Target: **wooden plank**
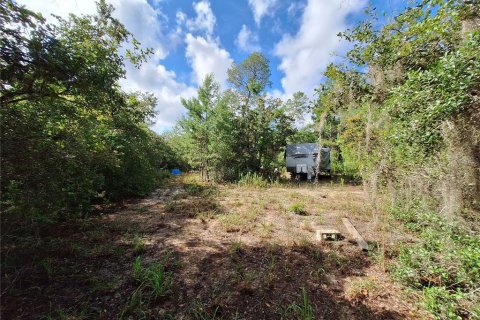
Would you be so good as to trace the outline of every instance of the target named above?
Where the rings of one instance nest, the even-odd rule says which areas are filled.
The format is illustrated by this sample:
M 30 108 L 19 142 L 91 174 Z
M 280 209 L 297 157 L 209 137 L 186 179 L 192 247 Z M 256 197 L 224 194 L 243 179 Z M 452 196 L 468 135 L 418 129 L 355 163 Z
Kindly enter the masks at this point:
M 364 251 L 368 251 L 368 245 L 367 243 L 358 232 L 351 222 L 350 222 L 348 218 L 342 218 L 342 221 L 349 232 L 355 239 L 360 248 Z

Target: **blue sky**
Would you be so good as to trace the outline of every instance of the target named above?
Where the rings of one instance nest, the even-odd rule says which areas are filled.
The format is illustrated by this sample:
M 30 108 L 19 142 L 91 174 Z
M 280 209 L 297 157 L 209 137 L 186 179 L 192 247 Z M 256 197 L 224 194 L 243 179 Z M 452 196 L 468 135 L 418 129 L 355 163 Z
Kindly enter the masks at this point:
M 152 91 L 158 99 L 156 124 L 152 128 L 158 132 L 168 131 L 185 112 L 180 102 L 181 97 L 188 98 L 195 95 L 198 85 L 207 73 L 213 73 L 223 87 L 227 87 L 226 72 L 233 62 L 240 62 L 253 51 L 261 51 L 270 61 L 272 87 L 268 89 L 268 94 L 286 99 L 295 92 L 300 90 L 310 95 L 322 80 L 321 73 L 330 62 L 334 61 L 348 49 L 348 44 L 341 41 L 336 35 L 365 17 L 365 9 L 369 6 L 375 7 L 378 13 L 385 13 L 380 22 L 390 19 L 406 5 L 406 1 L 396 0 L 375 1 L 361 0 L 298 0 L 294 1 L 272 0 L 202 0 L 194 1 L 172 0 L 106 0 L 116 8 L 115 15 L 135 36 L 143 45 L 154 49 L 155 53 L 139 70 L 127 64 L 127 77 L 120 82 L 126 90 Z M 18 0 L 22 4 L 41 13 L 50 21 L 54 21 L 51 13 L 66 17 L 71 12 L 77 14 L 91 14 L 95 12 L 94 0 Z

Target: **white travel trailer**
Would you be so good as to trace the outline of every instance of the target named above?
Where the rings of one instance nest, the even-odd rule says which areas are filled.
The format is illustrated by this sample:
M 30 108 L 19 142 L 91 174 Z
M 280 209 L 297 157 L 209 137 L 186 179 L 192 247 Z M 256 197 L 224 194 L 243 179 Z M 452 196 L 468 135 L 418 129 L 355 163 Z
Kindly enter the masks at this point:
M 316 172 L 316 161 L 319 151 L 319 146 L 315 143 L 306 143 L 302 144 L 292 144 L 286 146 L 285 157 L 287 172 L 290 172 L 292 178 L 305 178 L 310 180 L 317 175 L 323 174 L 330 175 L 330 148 L 326 147 L 321 149 L 320 168 L 319 172 Z

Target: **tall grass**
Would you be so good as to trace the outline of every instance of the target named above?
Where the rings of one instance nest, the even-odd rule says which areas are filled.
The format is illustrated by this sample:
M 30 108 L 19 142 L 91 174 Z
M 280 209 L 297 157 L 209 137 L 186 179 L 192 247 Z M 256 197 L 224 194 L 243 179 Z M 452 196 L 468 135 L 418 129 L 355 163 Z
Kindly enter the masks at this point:
M 238 182 L 238 185 L 245 187 L 262 188 L 266 188 L 269 184 L 269 183 L 266 179 L 259 175 L 255 173 L 247 172 L 249 173 L 243 174 L 242 174 Z

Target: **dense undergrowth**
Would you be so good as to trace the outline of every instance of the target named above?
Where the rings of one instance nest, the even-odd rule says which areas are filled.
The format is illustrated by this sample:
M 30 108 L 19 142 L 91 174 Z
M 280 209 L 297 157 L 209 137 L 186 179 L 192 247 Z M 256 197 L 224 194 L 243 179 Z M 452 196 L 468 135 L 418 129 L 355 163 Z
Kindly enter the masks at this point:
M 477 2 L 463 1 L 433 1 L 420 1 L 386 23 L 379 23 L 374 9 L 369 12 L 370 16 L 355 27 L 340 34 L 354 46 L 341 63 L 331 64 L 325 73 L 327 80 L 319 89 L 316 112 L 318 118 L 324 117 L 333 124 L 326 115 L 340 115 L 335 143 L 342 152 L 342 168 L 361 177 L 374 212 L 386 211 L 406 228 L 414 240 L 403 244 L 391 275 L 419 295 L 426 309 L 437 319 L 479 318 L 480 293 L 478 287 L 479 253 L 480 172 L 479 117 L 480 63 L 478 52 L 480 46 L 479 7 Z M 393 210 L 385 210 L 384 203 L 390 203 Z
M 419 238 L 415 242 L 402 245 L 399 249 L 397 261 L 391 269 L 393 277 L 408 287 L 422 291 L 423 296 L 423 303 L 426 309 L 437 318 L 448 319 L 477 318 L 480 313 L 480 299 L 476 292 L 480 278 L 480 238 L 461 224 L 447 221 L 442 215 L 432 211 L 427 207 L 419 203 L 415 208 L 406 209 L 396 208 L 392 209 L 392 215 L 404 224 L 407 230 Z

